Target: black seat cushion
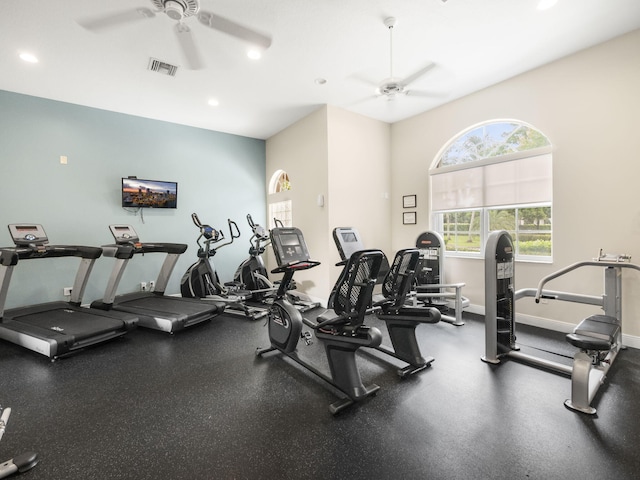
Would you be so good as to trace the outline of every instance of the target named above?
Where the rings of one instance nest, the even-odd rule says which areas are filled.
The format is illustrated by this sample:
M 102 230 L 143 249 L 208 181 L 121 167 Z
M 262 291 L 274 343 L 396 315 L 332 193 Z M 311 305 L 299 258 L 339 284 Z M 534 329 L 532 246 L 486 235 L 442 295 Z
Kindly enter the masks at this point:
M 590 350 L 609 350 L 617 341 L 620 332 L 621 324 L 620 320 L 614 317 L 605 315 L 593 315 L 584 319 L 574 328 L 573 333 L 566 336 L 567 341 L 578 348 Z

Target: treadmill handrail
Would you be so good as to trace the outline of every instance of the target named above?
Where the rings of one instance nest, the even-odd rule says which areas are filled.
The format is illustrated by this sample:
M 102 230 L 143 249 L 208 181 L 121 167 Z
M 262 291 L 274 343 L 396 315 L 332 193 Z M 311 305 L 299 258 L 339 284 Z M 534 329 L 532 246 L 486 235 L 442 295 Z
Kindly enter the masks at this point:
M 101 247 L 103 251 L 103 255 L 106 257 L 110 257 L 120 259 L 128 259 L 132 258 L 135 252 L 135 248 L 133 245 L 117 244 L 113 244 L 109 245 L 105 245 Z
M 78 257 L 86 259 L 97 259 L 102 255 L 102 251 L 101 247 L 71 245 L 44 245 L 40 250 L 26 247 L 5 247 L 1 250 L 16 254 L 19 260 L 23 260 L 39 258 L 72 257 Z
M 134 255 L 138 254 L 153 253 L 176 253 L 179 255 L 187 251 L 188 245 L 185 243 L 157 243 L 135 242 L 128 243 L 112 243 L 102 246 L 102 249 L 110 249 L 130 247 L 132 251 L 129 256 L 125 250 L 115 255 L 109 253 L 105 256 L 120 258 L 130 258 Z
M 187 250 L 188 246 L 187 244 L 177 243 L 146 243 L 142 242 L 140 243 L 131 244 L 134 248 L 133 254 L 156 253 L 181 254 Z
M 2 249 L 0 252 L 0 265 L 5 266 L 13 266 L 17 264 L 18 260 L 18 255 L 15 251 L 7 249 Z

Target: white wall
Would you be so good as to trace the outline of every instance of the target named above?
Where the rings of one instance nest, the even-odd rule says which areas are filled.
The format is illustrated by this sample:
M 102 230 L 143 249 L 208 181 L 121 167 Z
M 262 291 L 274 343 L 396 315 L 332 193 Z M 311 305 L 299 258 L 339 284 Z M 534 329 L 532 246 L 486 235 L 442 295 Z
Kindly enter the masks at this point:
M 327 250 L 326 233 L 329 229 L 327 207 L 318 207 L 316 202 L 318 194 L 327 194 L 328 184 L 327 108 L 323 107 L 267 140 L 266 145 L 266 176 L 267 184 L 276 170 L 284 170 L 288 173 L 291 184 L 291 190 L 268 196 L 267 204 L 277 201 L 292 200 L 293 225 L 301 229 L 303 233 L 312 258 L 323 263 L 311 270 L 297 272 L 295 278 L 299 290 L 318 298 L 325 298 L 329 295 L 326 286 L 329 281 L 330 266 L 324 260 Z M 269 271 L 276 266 L 271 249 L 265 258 Z
M 329 170 L 329 235 L 327 239 L 327 261 L 333 265 L 341 259 L 331 233 L 335 227 L 357 227 L 366 248 L 377 248 L 383 250 L 387 256 L 394 254 L 391 250 L 391 233 L 388 227 L 390 220 L 390 124 L 375 120 L 334 107 L 329 107 L 329 156 L 328 160 Z M 330 282 L 333 286 L 341 270 L 334 267 L 331 271 Z
M 369 247 L 382 249 L 386 253 L 390 252 L 391 236 L 388 228 L 390 215 L 389 199 L 390 183 L 389 159 L 390 149 L 390 128 L 388 124 L 330 106 L 325 106 L 271 138 L 266 143 L 267 182 L 276 170 L 282 169 L 288 173 L 292 186 L 291 190 L 270 196 L 267 202 L 291 199 L 293 203 L 293 224 L 303 231 L 312 258 L 321 262 L 320 266 L 311 270 L 295 273 L 300 290 L 325 302 L 340 271 L 335 265 L 339 257 L 332 235 L 333 228 L 341 226 L 357 227 Z M 324 207 L 317 205 L 318 195 L 324 195 Z M 270 251 L 267 260 L 273 269 L 274 261 Z
M 402 195 L 418 193 L 418 225 L 412 228 L 401 225 L 401 209 L 394 207 L 392 211 L 393 249 L 413 245 L 418 234 L 429 227 L 428 169 L 440 148 L 463 129 L 486 120 L 512 118 L 528 122 L 548 136 L 554 145 L 553 265 L 520 263 L 516 264 L 516 288 L 535 287 L 541 277 L 575 262 L 593 258 L 601 247 L 607 252 L 628 253 L 640 264 L 640 207 L 637 197 L 640 167 L 636 142 L 640 104 L 640 30 L 542 67 L 392 126 L 392 197 L 395 203 Z M 484 305 L 484 262 L 480 260 L 447 259 L 446 275 L 449 282 L 465 281 L 467 285 L 463 293 L 476 305 Z M 519 313 L 575 324 L 594 309 L 570 304 L 537 305 L 527 300 L 517 303 Z M 626 334 L 640 337 L 640 273 L 629 270 L 625 275 L 623 308 Z M 602 268 L 590 268 L 561 278 L 549 284 L 548 288 L 598 295 L 602 293 Z

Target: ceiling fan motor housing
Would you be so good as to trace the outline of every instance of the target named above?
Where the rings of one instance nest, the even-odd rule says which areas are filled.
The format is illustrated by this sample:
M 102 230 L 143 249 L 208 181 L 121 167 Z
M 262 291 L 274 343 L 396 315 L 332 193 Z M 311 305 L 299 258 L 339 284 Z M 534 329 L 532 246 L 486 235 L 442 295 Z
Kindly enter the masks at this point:
M 199 4 L 197 0 L 151 0 L 154 5 L 161 11 L 163 11 L 172 19 L 178 21 L 182 20 L 182 19 L 196 14 L 199 9 Z
M 399 95 L 406 94 L 405 85 L 399 81 L 395 81 L 391 80 L 383 83 L 378 87 L 377 92 L 378 95 L 383 95 L 388 97 L 388 99 L 392 99 Z

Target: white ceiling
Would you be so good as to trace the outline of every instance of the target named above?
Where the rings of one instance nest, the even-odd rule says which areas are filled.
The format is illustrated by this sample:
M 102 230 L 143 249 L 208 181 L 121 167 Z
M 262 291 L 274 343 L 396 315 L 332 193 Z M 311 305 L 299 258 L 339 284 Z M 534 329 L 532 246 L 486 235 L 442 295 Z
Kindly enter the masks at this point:
M 200 8 L 270 35 L 273 43 L 258 62 L 245 57 L 246 45 L 235 38 L 205 27 L 194 17 L 186 18 L 206 66 L 199 70 L 188 69 L 172 28 L 175 22 L 163 14 L 98 33 L 81 28 L 77 20 L 143 7 L 154 8 L 151 0 L 3 0 L 4 13 L 0 18 L 0 89 L 250 137 L 266 139 L 316 109 L 319 105 L 330 104 L 390 123 L 407 118 L 582 49 L 587 48 L 640 27 L 640 0 L 560 0 L 551 10 L 537 11 L 538 0 L 303 0 L 200 0 Z M 389 32 L 383 20 L 391 15 L 398 20 L 393 32 L 394 75 L 403 79 L 434 61 L 435 67 L 412 84 L 411 89 L 432 92 L 434 97 L 373 98 L 376 85 L 389 76 Z M 150 56 L 180 66 L 175 78 L 146 70 Z M 24 63 L 17 55 L 27 50 L 40 58 L 37 64 Z M 219 99 L 219 106 L 213 108 L 206 103 L 211 96 Z M 315 84 L 317 78 L 327 79 L 324 85 Z

